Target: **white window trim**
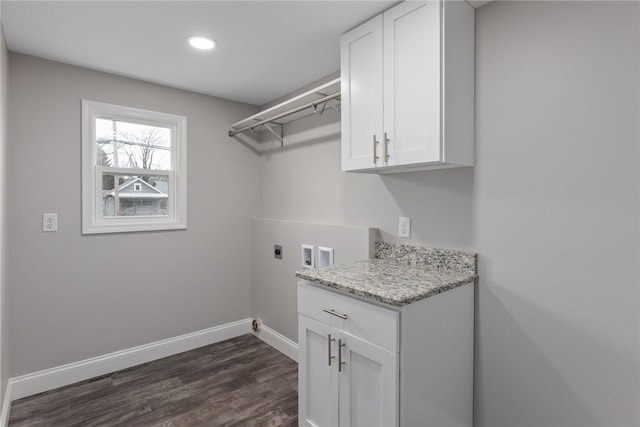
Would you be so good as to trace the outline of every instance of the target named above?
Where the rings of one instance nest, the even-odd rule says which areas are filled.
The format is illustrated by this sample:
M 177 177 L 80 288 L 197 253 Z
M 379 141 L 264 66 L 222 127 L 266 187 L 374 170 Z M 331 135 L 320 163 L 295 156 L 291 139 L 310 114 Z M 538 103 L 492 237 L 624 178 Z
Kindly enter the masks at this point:
M 82 234 L 91 234 L 183 229 L 187 229 L 187 118 L 182 116 L 87 100 L 82 101 Z M 171 171 L 96 166 L 97 146 L 94 127 L 96 118 L 106 118 L 131 122 L 172 128 L 172 142 Z M 102 172 L 150 175 L 166 175 L 169 180 L 169 198 L 167 202 L 167 216 L 145 216 L 106 218 L 102 215 Z

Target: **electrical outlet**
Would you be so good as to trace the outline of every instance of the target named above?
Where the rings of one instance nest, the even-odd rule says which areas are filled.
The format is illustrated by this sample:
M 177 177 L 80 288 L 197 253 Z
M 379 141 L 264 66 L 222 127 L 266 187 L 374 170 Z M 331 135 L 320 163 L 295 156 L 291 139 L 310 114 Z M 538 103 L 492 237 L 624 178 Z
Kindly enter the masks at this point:
M 282 246 L 280 245 L 274 245 L 274 258 L 282 260 Z
M 399 237 L 406 238 L 410 238 L 411 236 L 411 218 L 409 217 L 400 217 L 399 220 Z
M 43 213 L 42 230 L 44 232 L 56 232 L 58 229 L 58 217 L 57 213 Z

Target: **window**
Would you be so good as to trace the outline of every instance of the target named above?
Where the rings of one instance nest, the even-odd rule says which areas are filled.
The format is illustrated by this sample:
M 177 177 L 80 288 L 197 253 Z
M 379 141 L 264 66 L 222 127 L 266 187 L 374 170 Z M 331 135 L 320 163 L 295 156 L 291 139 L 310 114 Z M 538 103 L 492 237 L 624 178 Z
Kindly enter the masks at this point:
M 186 229 L 186 117 L 92 101 L 82 100 L 82 154 L 83 234 L 176 229 Z

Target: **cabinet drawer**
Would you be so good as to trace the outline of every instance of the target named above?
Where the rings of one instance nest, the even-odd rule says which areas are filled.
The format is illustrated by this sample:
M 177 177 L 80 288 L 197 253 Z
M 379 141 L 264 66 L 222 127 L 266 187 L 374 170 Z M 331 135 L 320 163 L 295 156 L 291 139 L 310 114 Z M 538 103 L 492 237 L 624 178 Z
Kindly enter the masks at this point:
M 333 291 L 320 288 L 306 281 L 299 281 L 298 286 L 298 313 L 312 318 L 353 335 L 357 337 L 395 353 L 399 352 L 399 312 L 359 300 Z M 340 315 L 346 315 L 346 319 L 337 316 L 324 311 L 328 310 Z

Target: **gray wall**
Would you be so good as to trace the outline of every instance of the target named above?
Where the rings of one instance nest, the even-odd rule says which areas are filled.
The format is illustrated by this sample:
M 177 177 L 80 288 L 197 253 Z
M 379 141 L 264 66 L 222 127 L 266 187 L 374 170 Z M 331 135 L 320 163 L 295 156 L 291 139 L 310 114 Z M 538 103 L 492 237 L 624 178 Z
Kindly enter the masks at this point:
M 254 107 L 13 53 L 10 57 L 9 153 L 9 186 L 7 206 L 9 223 L 9 276 L 11 377 L 250 317 L 251 270 L 246 265 L 251 254 L 251 218 L 259 213 L 259 159 L 246 148 L 226 136 L 228 125 L 256 111 Z M 188 229 L 183 231 L 81 236 L 80 174 L 81 98 L 183 115 L 188 118 Z M 42 212 L 58 212 L 59 232 L 43 234 L 41 227 Z M 126 259 L 136 257 L 136 264 L 127 263 Z
M 413 216 L 412 235 L 415 241 L 428 241 L 435 246 L 452 247 L 466 247 L 471 244 L 471 216 L 474 173 L 472 168 L 392 175 L 350 174 L 340 172 L 340 126 L 339 115 L 332 111 L 326 111 L 323 116 L 313 116 L 286 125 L 284 149 L 279 148 L 280 142 L 271 140 L 265 143 L 275 148 L 267 154 L 262 156 L 262 217 L 325 223 L 379 227 L 383 241 L 411 242 L 397 237 L 399 216 Z
M 6 158 L 7 140 L 7 123 L 8 66 L 8 53 L 3 31 L 0 24 L 0 401 L 4 398 L 4 394 L 9 376 L 8 337 L 8 320 L 6 291 L 7 285 L 7 270 L 6 229 L 7 231 L 6 204 L 7 160 Z
M 253 275 L 252 298 L 252 313 L 254 318 L 260 318 L 264 324 L 292 340 L 297 342 L 297 280 L 294 273 L 301 269 L 301 244 L 315 245 L 315 263 L 318 263 L 317 253 L 319 246 L 334 248 L 334 264 L 341 264 L 368 258 L 374 254 L 373 244 L 377 237 L 377 230 L 364 227 L 341 226 L 255 218 L 252 222 L 253 232 L 253 246 L 252 267 Z M 280 244 L 283 249 L 282 260 L 275 259 L 273 255 L 274 244 Z
M 620 426 L 640 425 L 640 384 L 639 191 L 640 11 L 638 2 L 497 3 L 477 10 L 477 158 L 474 223 L 475 247 L 482 254 L 478 352 L 478 421 L 485 426 L 531 425 Z
M 288 127 L 289 147 L 262 157 L 262 215 L 266 217 L 379 227 L 384 240 L 477 251 L 480 255 L 480 281 L 477 298 L 476 389 L 476 425 L 481 426 L 639 426 L 640 377 L 639 172 L 639 5 L 635 2 L 493 2 L 477 10 L 476 167 L 383 176 L 340 173 L 339 135 L 332 134 L 329 115 L 324 126 L 314 130 L 318 121 L 301 121 Z M 414 218 L 412 240 L 396 238 L 400 214 Z M 303 133 L 307 142 L 296 140 Z

